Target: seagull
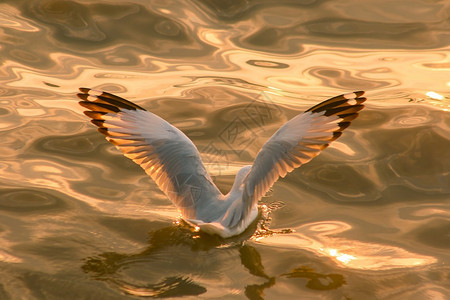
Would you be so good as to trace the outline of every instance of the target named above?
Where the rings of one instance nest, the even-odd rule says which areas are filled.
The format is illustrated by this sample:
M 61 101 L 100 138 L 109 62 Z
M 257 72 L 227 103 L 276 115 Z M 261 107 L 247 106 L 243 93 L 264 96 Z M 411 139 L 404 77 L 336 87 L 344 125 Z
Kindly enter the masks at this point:
M 79 88 L 80 92 L 76 95 L 82 100 L 78 103 L 89 110 L 83 112 L 104 136 L 125 155 L 141 167 L 154 181 L 181 213 L 182 219 L 200 231 L 226 238 L 238 235 L 245 231 L 258 216 L 258 202 L 278 179 L 314 158 L 333 141 L 337 139 L 358 115 L 359 111 L 365 107 L 361 104 L 366 100 L 361 91 L 340 95 L 321 102 L 291 119 L 275 132 L 258 153 L 252 165 L 244 166 L 238 171 L 230 192 L 225 195 L 221 193 L 206 170 L 196 146 L 184 133 L 160 117 L 125 99 L 106 92 L 85 88 Z

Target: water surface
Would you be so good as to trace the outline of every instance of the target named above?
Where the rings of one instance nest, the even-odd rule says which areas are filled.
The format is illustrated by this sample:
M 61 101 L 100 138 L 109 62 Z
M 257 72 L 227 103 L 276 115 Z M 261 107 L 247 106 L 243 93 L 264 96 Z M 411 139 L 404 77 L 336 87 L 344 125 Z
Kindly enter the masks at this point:
M 212 299 L 450 299 L 450 92 L 450 26 L 448 1 L 257 1 L 119 1 L 9 0 L 0 2 L 0 156 L 0 299 L 135 299 L 141 297 L 176 297 Z M 82 113 L 75 96 L 80 85 L 116 93 L 161 116 L 184 131 L 197 146 L 213 178 L 224 193 L 231 187 L 236 170 L 251 162 L 265 141 L 286 121 L 320 101 L 339 94 L 360 90 L 367 90 L 367 107 L 343 136 L 319 156 L 278 182 L 261 202 L 262 220 L 241 236 L 226 241 L 196 233 L 183 225 L 174 206 L 138 166 L 124 157 L 98 133 Z

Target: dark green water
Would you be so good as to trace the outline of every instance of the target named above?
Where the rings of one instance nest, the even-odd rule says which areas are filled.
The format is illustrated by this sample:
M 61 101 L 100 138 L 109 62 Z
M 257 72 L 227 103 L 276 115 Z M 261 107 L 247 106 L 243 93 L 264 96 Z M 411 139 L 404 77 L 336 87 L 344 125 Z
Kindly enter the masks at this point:
M 137 299 L 141 297 L 181 297 L 194 299 L 450 299 L 450 26 L 448 1 L 319 1 L 142 1 L 110 1 L 11 0 L 0 3 L 0 299 Z M 178 212 L 148 176 L 99 135 L 78 106 L 75 95 L 80 85 L 116 93 L 156 113 L 184 131 L 197 146 L 219 188 L 225 192 L 231 187 L 236 169 L 251 162 L 265 141 L 287 120 L 328 97 L 357 90 L 367 90 L 367 107 L 342 137 L 315 159 L 279 181 L 261 202 L 269 219 L 256 225 L 240 237 L 225 241 L 197 234 L 177 223 Z

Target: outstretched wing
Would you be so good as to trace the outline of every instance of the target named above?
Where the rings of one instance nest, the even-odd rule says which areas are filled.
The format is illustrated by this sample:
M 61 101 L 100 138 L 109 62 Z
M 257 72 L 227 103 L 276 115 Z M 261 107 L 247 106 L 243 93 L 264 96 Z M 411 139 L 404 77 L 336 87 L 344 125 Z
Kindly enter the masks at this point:
M 105 135 L 107 140 L 116 146 L 126 156 L 142 167 L 145 171 L 156 183 L 159 187 L 177 207 L 185 219 L 196 219 L 199 208 L 203 209 L 216 199 L 222 195 L 210 178 L 202 162 L 197 149 L 188 137 L 178 129 L 156 115 L 131 102 L 119 97 L 105 92 L 97 91 L 86 88 L 80 88 L 81 93 L 76 95 L 83 100 L 78 103 L 89 110 L 84 112 L 98 128 L 99 132 Z
M 249 213 L 250 209 L 261 199 L 269 189 L 277 180 L 301 165 L 306 163 L 316 156 L 332 142 L 339 137 L 342 133 L 358 115 L 359 111 L 365 107 L 361 104 L 367 99 L 361 96 L 365 93 L 362 91 L 346 94 L 334 97 L 319 104 L 296 116 L 281 127 L 263 146 L 258 154 L 250 171 L 244 181 L 244 187 L 243 204 L 246 208 L 244 212 Z

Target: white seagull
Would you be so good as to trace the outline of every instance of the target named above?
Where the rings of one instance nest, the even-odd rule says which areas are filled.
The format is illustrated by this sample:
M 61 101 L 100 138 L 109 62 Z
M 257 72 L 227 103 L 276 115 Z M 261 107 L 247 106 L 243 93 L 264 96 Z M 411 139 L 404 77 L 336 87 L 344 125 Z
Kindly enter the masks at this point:
M 282 126 L 263 146 L 255 158 L 253 165 L 244 166 L 238 172 L 230 192 L 224 196 L 218 189 L 207 172 L 196 147 L 184 133 L 160 117 L 129 101 L 112 94 L 87 88 L 80 88 L 81 93 L 76 94 L 82 101 L 78 103 L 89 110 L 84 112 L 98 128 L 99 132 L 105 135 L 107 140 L 116 146 L 124 155 L 140 165 L 178 209 L 185 221 L 199 227 L 201 231 L 227 238 L 242 233 L 258 216 L 258 202 L 277 180 L 301 165 L 308 162 L 342 134 L 343 130 L 358 116 L 358 112 L 365 107 L 361 104 L 366 100 L 362 91 L 336 96 L 320 103 L 293 118 Z

